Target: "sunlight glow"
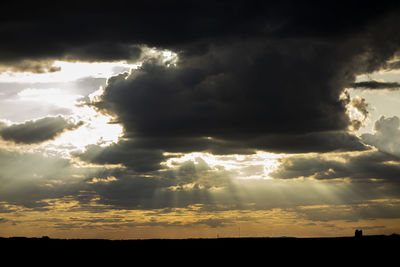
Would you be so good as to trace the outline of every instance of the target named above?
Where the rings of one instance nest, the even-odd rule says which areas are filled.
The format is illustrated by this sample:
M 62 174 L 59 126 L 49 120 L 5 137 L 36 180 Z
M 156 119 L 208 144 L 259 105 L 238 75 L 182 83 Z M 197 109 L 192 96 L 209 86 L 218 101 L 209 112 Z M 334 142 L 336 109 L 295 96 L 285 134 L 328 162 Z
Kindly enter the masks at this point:
M 62 90 L 58 88 L 39 89 L 33 88 L 28 88 L 18 93 L 19 99 L 23 101 L 33 101 L 44 102 L 61 107 L 68 108 L 74 108 L 77 103 L 78 99 L 82 97 L 81 95 L 72 94 L 68 92 Z
M 123 126 L 119 124 L 113 123 L 113 118 L 100 113 L 90 106 L 86 105 L 86 101 L 95 102 L 99 100 L 104 91 L 102 87 L 88 95 L 82 95 L 74 88 L 70 88 L 44 87 L 35 86 L 39 82 L 40 84 L 59 83 L 66 83 L 89 77 L 94 78 L 108 78 L 123 72 L 138 68 L 143 63 L 130 64 L 125 61 L 115 62 L 91 62 L 69 61 L 54 61 L 46 64 L 55 71 L 38 73 L 21 71 L 9 70 L 0 73 L 0 82 L 7 83 L 33 83 L 35 87 L 27 87 L 16 93 L 16 98 L 11 100 L 17 105 L 22 105 L 26 103 L 40 107 L 42 103 L 70 110 L 70 114 L 67 118 L 83 125 L 71 131 L 66 131 L 55 139 L 39 145 L 37 149 L 66 156 L 71 152 L 77 150 L 83 150 L 87 145 L 94 144 L 102 146 L 107 146 L 118 141 L 123 134 Z M 172 65 L 177 62 L 177 54 L 167 50 L 161 50 L 154 48 L 143 47 L 143 55 L 141 61 L 152 59 L 158 60 L 161 64 Z M 1 118 L 4 122 L 9 118 Z M 43 62 L 37 62 L 38 65 Z
M 195 164 L 199 164 L 204 161 L 210 168 L 215 169 L 222 168 L 226 170 L 235 172 L 238 179 L 272 179 L 267 175 L 274 171 L 279 165 L 279 159 L 283 157 L 283 155 L 270 153 L 260 151 L 256 153 L 248 155 L 240 155 L 236 154 L 230 155 L 214 155 L 209 153 L 199 152 L 184 154 L 177 154 L 165 153 L 166 156 L 173 156 L 162 164 L 169 168 L 173 168 L 187 161 L 191 161 Z
M 67 147 L 69 147 L 73 150 L 77 149 L 82 150 L 88 145 L 93 144 L 97 144 L 101 146 L 107 146 L 118 141 L 118 138 L 122 136 L 123 132 L 123 128 L 121 124 L 111 123 L 112 118 L 99 113 L 91 107 L 87 106 L 81 106 L 76 109 L 74 117 L 76 121 L 83 121 L 84 125 L 73 131 L 66 132 L 57 139 L 51 142 L 52 145 Z
M 0 82 L 29 83 L 37 83 L 39 80 L 41 83 L 58 82 L 66 82 L 80 79 L 86 77 L 102 77 L 107 78 L 121 72 L 121 69 L 128 71 L 133 68 L 137 68 L 138 64 L 129 64 L 124 61 L 116 62 L 79 62 L 59 61 L 55 61 L 52 66 L 53 67 L 59 69 L 59 71 L 42 73 L 22 72 L 7 71 L 0 73 Z

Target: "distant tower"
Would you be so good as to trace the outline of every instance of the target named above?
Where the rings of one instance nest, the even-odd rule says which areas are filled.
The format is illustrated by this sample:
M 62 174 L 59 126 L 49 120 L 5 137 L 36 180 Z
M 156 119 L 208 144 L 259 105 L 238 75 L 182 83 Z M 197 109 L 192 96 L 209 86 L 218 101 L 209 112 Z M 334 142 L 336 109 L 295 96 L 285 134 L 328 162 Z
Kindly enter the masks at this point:
M 355 232 L 355 237 L 358 238 L 362 237 L 362 230 L 360 230 L 356 229 Z

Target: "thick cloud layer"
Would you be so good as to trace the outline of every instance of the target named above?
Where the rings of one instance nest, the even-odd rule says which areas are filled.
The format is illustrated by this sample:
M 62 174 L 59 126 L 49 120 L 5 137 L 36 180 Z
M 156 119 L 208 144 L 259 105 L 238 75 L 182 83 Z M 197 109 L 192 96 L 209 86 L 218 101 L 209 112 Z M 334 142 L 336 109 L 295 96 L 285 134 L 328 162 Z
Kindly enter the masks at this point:
M 48 61 L 57 58 L 76 60 L 136 60 L 140 55 L 140 50 L 137 45 L 142 44 L 189 52 L 198 53 L 206 48 L 210 41 L 228 41 L 246 38 L 271 36 L 276 37 L 292 37 L 307 36 L 311 38 L 322 37 L 340 40 L 356 34 L 368 24 L 377 20 L 395 8 L 392 1 L 360 5 L 358 1 L 348 1 L 344 4 L 334 1 L 319 4 L 312 1 L 301 2 L 295 1 L 239 1 L 161 1 L 143 2 L 115 1 L 107 5 L 99 5 L 98 3 L 62 1 L 55 4 L 24 3 L 23 7 L 18 3 L 5 3 L 3 9 L 8 11 L 2 15 L 0 34 L 3 40 L 0 46 L 0 61 L 4 64 L 19 64 L 27 59 Z
M 39 143 L 53 139 L 57 136 L 63 132 L 67 130 L 72 130 L 83 124 L 79 123 L 76 124 L 67 120 L 61 116 L 56 117 L 47 117 L 33 121 L 28 121 L 24 123 L 19 124 L 15 124 L 8 126 L 4 124 L 0 126 L 0 134 L 1 138 L 8 141 L 12 141 L 16 143 L 28 144 Z

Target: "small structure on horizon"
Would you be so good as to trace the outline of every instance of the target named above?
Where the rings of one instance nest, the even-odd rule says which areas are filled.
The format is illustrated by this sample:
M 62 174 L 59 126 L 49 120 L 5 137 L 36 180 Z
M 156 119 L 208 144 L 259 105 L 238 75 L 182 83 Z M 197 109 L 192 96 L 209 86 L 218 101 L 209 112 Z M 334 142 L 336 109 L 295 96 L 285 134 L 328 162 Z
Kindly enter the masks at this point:
M 362 230 L 360 230 L 356 229 L 355 232 L 355 238 L 359 238 L 363 236 L 361 235 L 363 235 Z

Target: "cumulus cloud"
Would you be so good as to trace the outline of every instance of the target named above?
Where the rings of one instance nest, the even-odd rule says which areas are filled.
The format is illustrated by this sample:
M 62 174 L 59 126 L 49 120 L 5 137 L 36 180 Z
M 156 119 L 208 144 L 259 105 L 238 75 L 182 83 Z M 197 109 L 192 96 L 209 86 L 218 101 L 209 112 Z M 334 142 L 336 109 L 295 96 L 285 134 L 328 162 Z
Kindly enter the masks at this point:
M 400 157 L 400 121 L 399 117 L 395 116 L 387 118 L 383 116 L 375 122 L 375 133 L 373 134 L 367 133 L 362 135 L 361 137 L 364 142 L 377 148 L 381 151 Z
M 57 117 L 46 117 L 41 119 L 29 121 L 19 124 L 13 124 L 8 126 L 4 124 L 1 125 L 0 130 L 0 134 L 1 138 L 8 141 L 12 141 L 16 143 L 29 144 L 39 143 L 53 139 L 65 131 L 69 130 L 73 130 L 82 125 L 82 122 L 76 123 L 70 121 L 60 116 Z
M 271 41 L 250 41 L 210 46 L 207 52 L 200 55 L 181 54 L 177 66 L 167 66 L 155 60 L 147 60 L 139 69 L 110 78 L 100 101 L 93 104 L 101 111 L 114 115 L 125 128 L 125 138 L 146 141 L 141 145 L 168 152 L 213 151 L 217 153 L 250 153 L 261 149 L 269 151 L 294 153 L 315 151 L 322 152 L 337 150 L 361 150 L 366 148 L 355 136 L 345 132 L 351 122 L 346 112 L 347 101 L 339 98 L 342 90 L 353 77 L 340 77 L 342 71 L 361 71 L 369 61 L 358 62 L 348 61 L 348 55 L 342 60 L 341 49 L 331 44 L 313 44 L 319 48 L 309 49 L 310 41 L 294 41 L 290 43 Z M 331 62 L 332 66 L 325 67 L 326 62 Z M 284 76 L 290 76 L 289 82 Z

